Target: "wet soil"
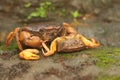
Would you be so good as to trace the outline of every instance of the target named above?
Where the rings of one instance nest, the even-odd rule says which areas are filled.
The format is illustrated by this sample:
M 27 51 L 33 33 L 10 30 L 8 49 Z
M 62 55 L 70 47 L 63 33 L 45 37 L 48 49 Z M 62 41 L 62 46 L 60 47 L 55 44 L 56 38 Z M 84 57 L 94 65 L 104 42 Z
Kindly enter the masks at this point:
M 32 80 L 93 80 L 95 76 L 99 71 L 97 70 L 96 72 L 92 72 L 92 69 L 96 70 L 94 69 L 98 68 L 96 66 L 95 68 L 94 61 L 89 61 L 89 60 L 87 57 L 86 59 L 82 57 L 78 54 L 74 55 L 74 53 L 71 53 L 72 57 L 68 58 L 67 58 L 61 54 L 56 55 L 49 57 L 43 57 L 39 60 L 35 61 L 29 61 L 23 60 L 18 58 L 18 56 L 17 52 L 12 52 L 17 54 L 12 55 L 14 54 L 11 53 L 7 54 L 5 53 L 1 55 L 0 56 L 0 80 L 29 80 L 27 79 Z M 85 70 L 88 69 L 87 71 Z M 93 75 L 90 74 L 92 73 Z
M 27 61 L 19 58 L 18 53 L 19 55 L 19 50 L 15 48 L 10 51 L 0 50 L 0 80 L 102 80 L 100 79 L 102 78 L 98 79 L 98 77 L 101 73 L 103 78 L 104 77 L 107 75 L 114 76 L 120 76 L 120 63 L 118 63 L 116 62 L 117 65 L 111 65 L 110 68 L 105 69 L 107 68 L 97 66 L 97 61 L 90 55 L 88 53 L 95 55 L 93 54 L 98 52 L 96 51 L 101 51 L 107 47 L 107 48 L 112 47 L 112 49 L 106 49 L 108 52 L 113 54 L 115 53 L 111 51 L 115 48 L 120 48 L 120 21 L 117 13 L 119 13 L 118 6 L 117 8 L 115 7 L 119 5 L 114 5 L 113 9 L 107 9 L 108 12 L 109 10 L 109 14 L 106 14 L 106 10 L 102 9 L 103 10 L 102 14 L 99 14 L 99 18 L 95 18 L 93 17 L 89 19 L 86 20 L 78 19 L 78 23 L 79 21 L 81 23 L 75 27 L 78 31 L 81 34 L 89 38 L 93 37 L 94 38 L 101 43 L 101 47 L 95 49 L 90 49 L 90 51 L 89 51 L 85 50 L 71 53 L 56 53 L 55 55 L 48 57 L 41 56 L 40 60 L 32 61 Z M 13 30 L 15 27 L 24 25 L 26 23 L 19 23 L 20 20 L 19 19 L 24 16 L 19 16 L 19 14 L 25 14 L 20 10 L 15 8 L 19 8 L 20 7 L 15 7 L 12 5 L 11 5 L 11 9 L 7 9 L 10 7 L 3 6 L 3 8 L 1 8 L 1 12 L 2 10 L 6 10 L 0 13 L 0 46 L 2 46 L 5 40 L 7 33 Z M 66 20 L 66 18 L 57 21 L 64 22 L 66 21 L 71 23 L 73 21 L 71 20 Z M 9 14 L 9 13 L 12 8 L 19 11 L 17 12 L 19 13 L 13 14 L 17 11 L 13 11 L 13 13 Z M 16 3 L 11 3 L 11 4 L 15 4 Z M 109 79 L 112 79 L 110 76 Z M 23 3 L 18 4 L 19 5 Z M 98 5 L 97 9 L 99 7 Z M 113 12 L 116 11 L 116 13 Z M 118 0 L 113 0 L 116 1 Z M 93 51 L 92 53 L 91 50 Z
M 114 54 L 115 53 L 111 50 L 115 48 L 113 48 L 109 49 L 104 47 L 98 47 L 100 48 L 86 50 L 70 53 L 58 53 L 54 55 L 49 57 L 45 57 L 41 55 L 41 56 L 40 60 L 30 61 L 25 60 L 21 59 L 20 59 L 18 55 L 19 51 L 16 50 L 11 52 L 10 51 L 6 53 L 0 54 L 0 80 L 102 80 L 97 78 L 102 74 L 103 76 L 101 77 L 105 77 L 105 75 L 114 76 L 120 76 L 120 72 L 119 67 L 120 69 L 120 65 L 119 61 L 108 67 L 107 68 L 98 66 L 96 59 L 91 55 L 94 55 L 103 50 L 106 50 L 106 54 L 111 51 L 113 53 L 110 54 Z M 120 58 L 119 54 L 118 57 L 119 58 Z M 108 79 L 110 79 L 109 76 Z M 116 80 L 115 78 L 114 80 Z

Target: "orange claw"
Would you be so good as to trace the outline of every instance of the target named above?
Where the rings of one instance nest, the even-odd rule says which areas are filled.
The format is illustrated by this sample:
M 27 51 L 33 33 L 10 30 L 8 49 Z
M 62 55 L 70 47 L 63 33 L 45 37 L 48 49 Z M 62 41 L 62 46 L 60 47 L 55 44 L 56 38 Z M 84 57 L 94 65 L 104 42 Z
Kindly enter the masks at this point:
M 39 52 L 37 49 L 26 49 L 24 50 L 19 53 L 19 57 L 27 60 L 36 60 L 40 59 L 40 56 L 36 54 L 40 53 Z

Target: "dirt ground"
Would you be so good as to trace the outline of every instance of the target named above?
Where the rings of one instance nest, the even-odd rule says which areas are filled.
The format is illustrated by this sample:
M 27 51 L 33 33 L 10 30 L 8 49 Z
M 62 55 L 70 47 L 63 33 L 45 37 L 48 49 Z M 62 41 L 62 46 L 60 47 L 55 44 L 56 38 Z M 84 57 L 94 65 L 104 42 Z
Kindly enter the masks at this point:
M 41 60 L 33 61 L 27 61 L 19 59 L 17 53 L 16 55 L 10 54 L 6 56 L 6 53 L 5 55 L 1 55 L 0 66 L 0 80 L 29 80 L 54 80 L 52 79 L 57 80 L 93 80 L 95 76 L 96 75 L 97 75 L 99 71 L 98 70 L 94 72 L 91 70 L 95 69 L 94 70 L 98 68 L 93 65 L 94 64 L 93 61 L 88 61 L 88 59 L 84 59 L 79 55 L 75 56 L 77 57 L 73 57 L 70 59 L 65 59 L 64 56 L 63 57 L 61 53 L 61 55 L 57 55 L 46 58 L 42 58 Z M 92 76 L 91 74 L 92 72 Z
M 94 49 L 85 50 L 76 52 L 68 53 L 56 53 L 55 55 L 48 57 L 44 57 L 41 53 L 40 56 L 41 56 L 40 60 L 32 61 L 28 61 L 21 59 L 20 59 L 18 55 L 20 51 L 16 48 L 11 50 L 12 51 L 8 51 L 1 49 L 0 50 L 0 80 L 119 80 L 120 78 L 120 53 L 119 56 L 120 50 L 120 18 L 118 12 L 119 14 L 119 6 L 118 4 L 113 6 L 109 8 L 107 8 L 108 13 L 105 12 L 105 10 L 100 14 L 97 17 L 93 16 L 90 18 L 86 20 L 78 19 L 79 25 L 75 27 L 79 33 L 87 37 L 88 38 L 94 37 L 95 39 L 101 43 L 101 47 Z M 23 18 L 23 15 L 21 16 L 18 15 L 24 14 L 22 10 L 19 10 L 19 6 L 15 8 L 12 4 L 18 5 L 22 5 L 22 3 L 17 4 L 12 2 L 9 4 L 9 0 L 7 5 L 11 5 L 10 7 L 8 6 L 3 5 L 0 9 L 0 47 L 4 45 L 3 44 L 6 38 L 7 33 L 13 30 L 16 26 L 20 26 L 24 24 L 25 23 L 20 23 L 21 18 Z M 97 66 L 97 62 L 92 55 L 96 54 L 104 49 L 104 51 L 100 53 L 104 53 L 106 54 L 110 53 L 114 54 L 119 57 L 116 57 L 118 61 L 117 61 L 108 68 L 104 67 Z M 57 21 L 63 22 L 67 22 L 71 23 L 73 21 L 71 20 L 62 19 Z M 12 9 L 14 9 L 10 14 L 10 9 L 14 8 Z M 1 5 L 4 1 L 8 0 L 2 0 Z M 16 13 L 16 15 L 14 10 L 15 10 L 19 13 Z M 113 0 L 116 2 L 117 4 L 117 0 Z M 111 6 L 111 4 L 109 5 L 105 5 L 107 6 Z M 84 6 L 82 7 L 86 7 L 88 6 Z M 14 13 L 14 15 L 11 14 Z M 111 59 L 110 62 L 112 62 Z

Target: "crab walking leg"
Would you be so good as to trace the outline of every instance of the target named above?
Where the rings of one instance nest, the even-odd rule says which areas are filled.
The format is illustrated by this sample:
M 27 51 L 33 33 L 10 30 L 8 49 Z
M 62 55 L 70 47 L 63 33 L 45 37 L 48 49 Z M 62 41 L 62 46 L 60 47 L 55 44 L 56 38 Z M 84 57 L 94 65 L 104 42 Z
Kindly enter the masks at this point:
M 50 50 L 45 43 L 42 43 L 42 45 L 46 51 L 50 51 Z M 42 52 L 44 52 L 45 53 L 43 49 L 42 47 Z
M 19 37 L 17 32 L 16 34 L 15 38 L 16 36 L 16 41 L 19 49 L 20 49 L 22 52 L 23 48 L 19 40 Z
M 57 39 L 53 40 L 50 46 L 50 50 L 45 43 L 42 43 L 42 45 L 47 52 L 45 53 L 43 49 L 42 50 L 44 56 L 49 56 L 55 54 L 55 53 L 57 49 L 57 42 L 61 40 L 62 38 L 63 37 L 58 37 L 60 38 L 55 38 Z
M 7 37 L 5 44 L 7 47 L 9 45 L 13 38 L 11 37 L 15 34 L 12 32 L 10 32 Z
M 83 36 L 79 34 L 76 36 L 80 36 L 79 37 L 83 42 L 85 44 L 86 48 L 94 48 L 100 46 L 100 43 L 97 43 L 95 39 L 91 38 L 93 39 L 89 40 Z
M 20 29 L 21 28 L 16 28 L 14 31 L 9 33 L 7 37 L 7 39 L 5 43 L 7 47 L 9 45 L 15 36 L 17 43 L 17 44 L 20 50 L 23 50 L 22 46 L 19 40 L 18 33 Z
M 18 33 L 20 29 L 18 28 L 17 27 L 14 31 L 9 33 L 6 40 L 5 45 L 8 46 L 11 42 L 15 36 L 16 34 L 17 33 Z

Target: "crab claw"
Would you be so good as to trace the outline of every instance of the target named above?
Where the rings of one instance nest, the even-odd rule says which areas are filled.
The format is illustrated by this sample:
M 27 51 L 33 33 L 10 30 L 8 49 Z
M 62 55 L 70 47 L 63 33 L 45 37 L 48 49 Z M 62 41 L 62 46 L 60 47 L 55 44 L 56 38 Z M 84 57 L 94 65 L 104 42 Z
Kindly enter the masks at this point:
M 24 50 L 19 53 L 19 57 L 27 60 L 36 60 L 40 59 L 40 56 L 36 54 L 40 53 L 39 52 L 37 49 L 26 49 Z

